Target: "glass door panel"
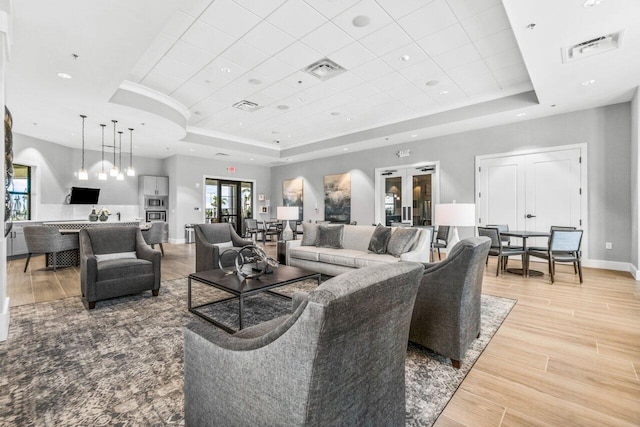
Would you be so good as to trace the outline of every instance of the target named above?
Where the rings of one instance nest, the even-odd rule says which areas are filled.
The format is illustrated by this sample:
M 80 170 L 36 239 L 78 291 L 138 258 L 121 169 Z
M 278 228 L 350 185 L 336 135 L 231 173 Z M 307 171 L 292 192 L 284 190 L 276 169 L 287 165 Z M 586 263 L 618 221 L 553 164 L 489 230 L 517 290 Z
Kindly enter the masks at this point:
M 253 218 L 253 183 L 213 179 L 207 178 L 205 181 L 205 222 L 212 223 L 226 222 L 231 224 L 239 234 L 244 235 L 244 219 L 249 218 Z
M 412 225 L 432 225 L 432 188 L 431 184 L 432 178 L 432 174 L 426 174 L 424 175 L 413 175 L 412 180 L 412 213 L 411 217 Z
M 403 181 L 401 176 L 393 176 L 398 174 L 394 173 L 384 177 L 385 186 L 384 203 L 385 221 L 385 225 L 390 226 L 393 222 L 402 222 L 403 190 Z

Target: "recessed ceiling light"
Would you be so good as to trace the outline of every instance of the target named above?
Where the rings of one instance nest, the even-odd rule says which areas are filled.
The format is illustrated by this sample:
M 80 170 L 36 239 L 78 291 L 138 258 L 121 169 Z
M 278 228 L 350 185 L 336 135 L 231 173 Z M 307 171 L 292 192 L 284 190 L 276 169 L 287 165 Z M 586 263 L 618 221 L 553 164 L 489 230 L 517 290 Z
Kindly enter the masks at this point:
M 593 79 L 592 79 L 585 81 L 581 82 L 581 85 L 584 86 L 588 86 L 592 85 L 597 81 Z
M 297 98 L 297 101 L 299 102 L 303 102 L 306 100 L 303 98 Z
M 411 137 L 414 138 L 418 136 L 417 134 L 412 134 Z
M 263 84 L 261 83 L 263 82 L 258 79 L 253 78 L 248 80 L 249 83 L 254 85 L 258 85 Z
M 220 70 L 222 72 L 230 73 L 231 71 L 231 69 L 227 67 L 221 67 Z
M 72 77 L 71 75 L 64 73 L 60 72 L 62 73 L 58 73 L 57 76 L 64 79 L 71 79 Z
M 347 117 L 346 119 L 347 121 L 351 121 L 353 119 L 351 117 Z
M 190 148 L 189 151 L 191 152 L 195 152 L 195 149 Z
M 347 148 L 343 148 L 343 151 L 347 151 L 350 149 Z
M 526 115 L 526 113 L 519 113 L 515 115 L 518 117 L 522 117 Z
M 273 135 L 278 134 L 279 134 L 279 131 L 275 130 L 274 130 L 270 132 L 272 133 L 270 134 L 275 134 Z
M 290 158 L 288 158 L 287 161 L 292 161 L 292 159 Z
M 336 111 L 332 112 L 331 113 L 332 116 L 337 116 L 341 115 L 341 113 Z
M 403 61 L 407 61 L 410 60 L 410 56 L 408 55 L 404 55 L 399 58 Z
M 593 7 L 598 5 L 604 0 L 585 0 L 583 4 L 583 7 L 586 8 Z
M 289 108 L 289 106 L 285 105 L 279 105 L 278 104 L 277 109 L 282 110 L 288 110 Z
M 439 84 L 440 82 L 437 80 L 429 80 L 431 81 L 427 81 L 426 84 L 428 86 L 435 86 Z
M 243 126 L 243 122 L 239 122 L 238 124 L 239 126 Z
M 365 27 L 370 24 L 371 20 L 369 16 L 363 15 L 359 15 L 352 20 L 352 24 L 356 27 L 360 28 Z
M 291 138 L 292 135 L 290 134 L 288 134 L 288 138 Z
M 439 94 L 444 95 L 448 94 L 450 92 L 447 90 L 442 90 L 444 91 L 440 91 Z
M 253 158 L 248 159 L 251 161 L 252 161 L 256 160 Z

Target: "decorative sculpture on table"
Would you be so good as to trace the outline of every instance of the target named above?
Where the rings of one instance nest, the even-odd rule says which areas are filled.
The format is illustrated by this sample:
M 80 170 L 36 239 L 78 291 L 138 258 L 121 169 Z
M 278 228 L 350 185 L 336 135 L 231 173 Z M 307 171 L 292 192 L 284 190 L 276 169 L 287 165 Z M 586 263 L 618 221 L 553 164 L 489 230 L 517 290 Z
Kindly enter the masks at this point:
M 243 247 L 239 250 L 235 249 L 228 249 L 221 254 L 218 261 L 220 269 L 227 274 L 231 274 L 236 273 L 245 279 L 257 278 L 263 274 L 269 274 L 273 272 L 272 268 L 278 268 L 278 262 L 271 258 L 267 257 L 266 253 L 259 247 L 254 245 L 248 245 Z M 234 259 L 234 265 L 226 268 L 224 264 L 230 264 L 227 262 L 232 256 Z

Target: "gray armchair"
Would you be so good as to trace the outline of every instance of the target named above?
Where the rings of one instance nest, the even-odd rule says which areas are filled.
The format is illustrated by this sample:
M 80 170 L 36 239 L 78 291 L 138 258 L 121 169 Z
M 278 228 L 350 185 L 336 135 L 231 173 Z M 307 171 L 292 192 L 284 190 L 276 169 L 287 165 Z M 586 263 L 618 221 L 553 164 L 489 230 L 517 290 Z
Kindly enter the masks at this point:
M 162 256 L 164 256 L 164 250 L 163 246 L 165 222 L 154 222 L 148 230 L 142 231 L 142 235 L 147 244 L 151 245 L 151 247 L 155 249 L 155 245 L 158 244 L 160 248 Z
M 485 261 L 491 245 L 491 240 L 486 237 L 475 237 L 462 240 L 454 246 L 445 260 L 439 263 L 425 265 L 425 270 L 417 296 L 412 318 L 409 340 L 450 358 L 454 367 L 458 368 L 470 344 L 479 336 L 481 327 L 481 298 L 482 284 Z
M 228 223 L 216 223 L 212 224 L 198 224 L 194 225 L 196 248 L 196 272 L 207 270 L 218 269 L 219 265 L 218 261 L 220 254 L 229 248 L 224 247 L 221 249 L 218 245 L 231 243 L 232 247 L 239 249 L 244 246 L 253 244 L 252 240 L 243 239 L 238 235 L 233 227 Z M 224 266 L 230 266 L 223 263 Z M 234 260 L 229 259 L 230 262 Z
M 95 308 L 96 301 L 140 292 L 151 289 L 153 296 L 157 296 L 159 292 L 161 276 L 161 254 L 147 245 L 138 227 L 93 227 L 80 230 L 79 238 L 80 243 L 81 287 L 84 303 L 90 309 Z
M 187 426 L 229 425 L 296 425 L 315 426 L 338 425 L 405 425 L 405 363 L 408 333 L 412 309 L 423 268 L 421 264 L 404 262 L 365 268 L 338 276 L 322 284 L 310 294 L 296 293 L 293 299 L 293 313 L 243 330 L 230 335 L 201 322 L 193 322 L 184 329 L 184 370 L 185 422 Z
M 55 272 L 57 269 L 57 253 L 69 250 L 78 249 L 78 237 L 74 234 L 62 235 L 58 228 L 43 226 L 24 226 L 23 230 L 28 252 L 27 258 L 24 269 L 26 273 L 30 259 L 33 254 L 52 254 L 52 267 Z

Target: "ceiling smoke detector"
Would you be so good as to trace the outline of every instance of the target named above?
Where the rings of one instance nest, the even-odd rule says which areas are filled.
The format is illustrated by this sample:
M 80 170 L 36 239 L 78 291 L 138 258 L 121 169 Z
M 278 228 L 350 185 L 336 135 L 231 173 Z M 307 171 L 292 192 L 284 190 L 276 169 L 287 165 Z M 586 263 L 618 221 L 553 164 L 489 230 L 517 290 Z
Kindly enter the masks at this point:
M 310 65 L 303 70 L 304 71 L 314 76 L 322 81 L 324 81 L 334 77 L 346 71 L 343 67 L 334 62 L 327 58 L 324 58 Z
M 605 35 L 582 42 L 570 47 L 564 48 L 562 50 L 563 63 L 567 63 L 574 60 L 613 50 L 619 48 L 622 40 L 622 31 Z
M 261 107 L 257 104 L 253 102 L 246 100 L 242 100 L 232 105 L 235 108 L 245 111 L 249 112 L 253 112 L 259 110 Z

